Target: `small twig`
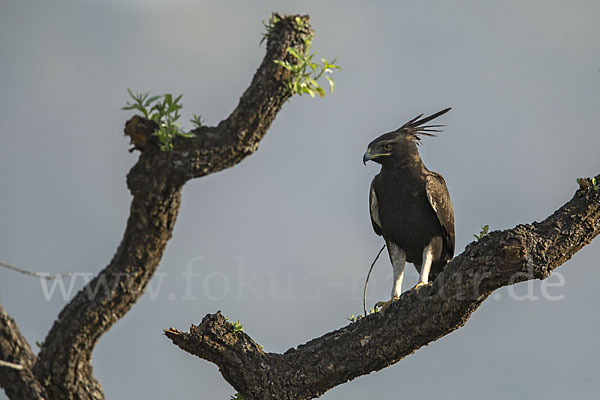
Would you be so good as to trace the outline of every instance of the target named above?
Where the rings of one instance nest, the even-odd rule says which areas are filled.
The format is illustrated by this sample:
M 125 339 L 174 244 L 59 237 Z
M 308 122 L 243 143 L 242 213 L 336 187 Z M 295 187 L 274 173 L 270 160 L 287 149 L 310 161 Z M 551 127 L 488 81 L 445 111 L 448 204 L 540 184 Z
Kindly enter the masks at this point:
M 380 255 L 386 246 L 385 243 L 382 248 L 379 251 L 377 255 L 371 265 L 366 279 L 363 294 L 363 307 L 364 315 L 366 318 L 367 314 L 366 301 L 368 281 L 373 268 Z
M 13 363 L 1 360 L 0 361 L 0 367 L 4 367 L 11 368 L 17 370 L 22 370 L 23 368 L 23 366 L 19 364 L 15 364 Z
M 0 266 L 4 267 L 11 270 L 19 272 L 23 274 L 45 279 L 50 280 L 71 276 L 73 274 L 70 272 L 63 274 L 57 274 L 53 275 L 45 273 L 39 273 L 33 272 L 16 267 L 5 263 L 0 261 Z

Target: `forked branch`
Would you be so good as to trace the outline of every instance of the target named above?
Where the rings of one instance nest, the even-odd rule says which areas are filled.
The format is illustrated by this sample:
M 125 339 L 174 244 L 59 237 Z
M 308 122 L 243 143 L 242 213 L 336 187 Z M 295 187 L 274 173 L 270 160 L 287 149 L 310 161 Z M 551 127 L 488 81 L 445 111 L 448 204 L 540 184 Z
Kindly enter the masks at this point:
M 288 48 L 304 49 L 306 35 L 312 32 L 306 16 L 288 16 L 279 18 L 269 33 L 266 54 L 251 83 L 231 115 L 215 127 L 198 127 L 194 139 L 179 138 L 174 141 L 174 149 L 170 152 L 162 152 L 154 134 L 154 122 L 137 115 L 126 123 L 125 133 L 130 136 L 141 153 L 138 161 L 128 174 L 127 182 L 133 198 L 123 239 L 110 263 L 66 305 L 57 318 L 42 345 L 39 354 L 36 358 L 13 322 L 1 308 L 0 325 L 0 359 L 22 365 L 24 369 L 0 373 L 0 385 L 12 399 L 48 398 L 57 399 L 102 399 L 104 395 L 100 384 L 94 379 L 90 363 L 92 352 L 99 338 L 124 316 L 143 293 L 159 264 L 168 241 L 171 237 L 181 200 L 181 188 L 190 179 L 210 174 L 235 165 L 254 152 L 284 103 L 291 95 L 284 85 L 286 71 L 273 61 L 287 57 Z

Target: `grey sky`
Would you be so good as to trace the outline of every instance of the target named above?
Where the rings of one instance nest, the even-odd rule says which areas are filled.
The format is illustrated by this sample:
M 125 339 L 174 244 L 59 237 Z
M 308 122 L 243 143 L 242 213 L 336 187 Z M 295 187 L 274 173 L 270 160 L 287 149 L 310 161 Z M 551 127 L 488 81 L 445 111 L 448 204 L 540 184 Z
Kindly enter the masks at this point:
M 421 152 L 427 166 L 444 174 L 455 206 L 458 254 L 485 223 L 498 230 L 544 218 L 569 199 L 576 188 L 575 178 L 599 173 L 600 75 L 599 1 L 291 1 L 1 1 L 0 8 L 0 260 L 38 271 L 96 273 L 108 263 L 122 237 L 130 201 L 124 177 L 136 159 L 121 131 L 130 113 L 118 110 L 127 100 L 126 90 L 183 93 L 185 119 L 198 112 L 213 126 L 233 109 L 265 53 L 258 43 L 269 12 L 310 14 L 315 33 L 314 48 L 320 56 L 337 57 L 344 70 L 335 73 L 336 93 L 323 99 L 294 98 L 283 108 L 257 153 L 237 167 L 187 184 L 176 228 L 154 282 L 155 300 L 148 292 L 122 321 L 103 337 L 93 355 L 94 372 L 109 398 L 171 398 L 201 393 L 207 398 L 226 399 L 234 392 L 213 365 L 177 350 L 161 333 L 171 325 L 182 330 L 216 309 L 243 323 L 245 330 L 268 351 L 282 351 L 346 324 L 346 317 L 361 312 L 360 288 L 369 265 L 382 242 L 371 230 L 367 202 L 369 183 L 377 168 L 360 162 L 366 146 L 374 137 L 397 127 L 414 116 L 452 106 L 453 110 L 439 121 L 448 125 L 439 138 L 424 138 Z M 538 399 L 587 398 L 597 395 L 597 333 L 600 329 L 598 289 L 600 242 L 596 241 L 576 255 L 549 281 L 565 285 L 547 288 L 546 297 L 540 282 L 499 291 L 476 312 L 466 326 L 386 370 L 361 378 L 328 392 L 323 399 L 402 398 L 491 399 L 521 398 Z M 64 303 L 59 288 L 47 302 L 40 281 L 0 269 L 0 300 L 32 344 L 42 340 Z M 370 304 L 389 296 L 391 269 L 386 256 L 375 268 L 369 299 Z M 417 281 L 414 269 L 410 266 L 405 288 Z M 537 300 L 515 300 L 530 288 Z M 201 275 L 185 281 L 186 267 Z M 83 275 L 78 275 L 73 291 L 83 286 Z

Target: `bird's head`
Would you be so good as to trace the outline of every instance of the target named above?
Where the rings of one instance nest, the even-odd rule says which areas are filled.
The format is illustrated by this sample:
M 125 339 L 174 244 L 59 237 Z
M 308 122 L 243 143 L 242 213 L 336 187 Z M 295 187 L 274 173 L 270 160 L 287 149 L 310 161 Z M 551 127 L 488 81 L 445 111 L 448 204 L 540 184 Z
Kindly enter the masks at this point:
M 440 132 L 443 125 L 422 125 L 448 112 L 451 108 L 447 108 L 430 116 L 421 119 L 422 114 L 412 119 L 396 130 L 382 135 L 371 142 L 363 156 L 363 164 L 370 160 L 383 165 L 388 163 L 409 162 L 413 159 L 419 159 L 417 147 L 420 141 L 420 136 L 436 136 L 434 132 Z

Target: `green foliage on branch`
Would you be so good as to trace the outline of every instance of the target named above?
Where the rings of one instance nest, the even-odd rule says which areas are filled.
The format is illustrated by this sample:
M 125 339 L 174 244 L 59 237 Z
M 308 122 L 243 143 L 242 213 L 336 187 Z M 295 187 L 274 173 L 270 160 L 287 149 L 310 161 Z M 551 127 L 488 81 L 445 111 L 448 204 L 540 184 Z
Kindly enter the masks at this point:
M 238 333 L 243 332 L 243 327 L 239 320 L 235 322 L 233 322 L 231 323 L 232 327 L 231 328 L 232 333 Z
M 204 126 L 201 116 L 196 114 L 193 114 L 192 118 L 190 121 L 194 124 L 195 128 L 200 128 Z
M 351 322 L 355 322 L 364 317 L 361 315 L 355 316 L 354 314 L 351 316 L 346 318 L 347 320 Z M 367 313 L 367 315 L 370 315 L 378 312 L 382 310 L 381 309 L 377 304 L 374 308 L 370 308 Z
M 473 236 L 478 240 L 480 240 L 485 236 L 489 234 L 489 225 L 483 225 L 479 234 L 479 235 L 474 234 Z
M 273 13 L 270 17 L 268 22 L 262 21 L 265 30 L 262 35 L 261 39 L 259 43 L 259 47 L 264 42 L 268 40 L 268 38 L 272 32 L 276 24 L 280 19 L 280 18 L 277 14 Z
M 305 46 L 304 51 L 299 51 L 291 47 L 287 47 L 287 52 L 295 59 L 291 62 L 284 60 L 275 60 L 274 62 L 291 72 L 291 78 L 284 83 L 291 94 L 307 94 L 314 98 L 316 94 L 323 98 L 327 92 L 325 90 L 318 81 L 321 78 L 327 79 L 329 85 L 330 93 L 333 93 L 335 85 L 333 79 L 328 75 L 337 69 L 342 69 L 336 62 L 336 58 L 331 62 L 322 57 L 320 63 L 312 61 L 316 53 L 311 53 L 312 35 L 308 35 L 304 40 Z
M 326 79 L 329 85 L 330 93 L 333 93 L 335 85 L 333 80 L 330 75 L 335 70 L 342 69 L 336 62 L 337 58 L 330 62 L 326 58 L 321 58 L 320 62 L 313 61 L 317 53 L 311 52 L 313 34 L 306 34 L 303 39 L 304 43 L 304 50 L 301 51 L 291 47 L 286 48 L 287 54 L 292 56 L 293 60 L 274 60 L 274 62 L 289 71 L 291 76 L 285 83 L 286 87 L 291 94 L 307 94 L 314 98 L 316 95 L 324 98 L 326 91 L 319 82 L 321 78 Z M 263 21 L 265 29 L 260 42 L 262 44 L 269 37 L 273 30 L 275 25 L 280 21 L 280 17 L 276 14 L 272 14 L 267 24 Z M 302 18 L 297 16 L 294 20 L 297 29 L 301 31 L 305 30 L 307 26 L 305 22 Z
M 181 136 L 186 138 L 190 138 L 196 136 L 192 133 L 186 133 L 182 130 L 178 121 L 182 105 L 180 102 L 182 95 L 175 97 L 171 94 L 166 94 L 149 97 L 149 93 L 135 94 L 129 89 L 127 89 L 130 96 L 134 102 L 127 102 L 125 107 L 121 110 L 136 110 L 141 112 L 144 117 L 157 123 L 159 128 L 153 133 L 160 141 L 162 151 L 170 151 L 174 148 L 172 142 L 176 136 Z M 194 114 L 192 121 L 198 128 L 202 126 L 201 117 Z
M 600 182 L 597 181 L 595 177 L 590 178 L 577 178 L 577 182 L 581 189 L 587 190 L 592 192 L 596 192 L 600 191 Z

